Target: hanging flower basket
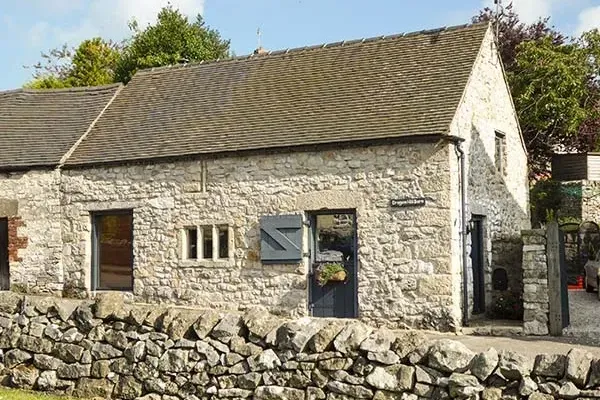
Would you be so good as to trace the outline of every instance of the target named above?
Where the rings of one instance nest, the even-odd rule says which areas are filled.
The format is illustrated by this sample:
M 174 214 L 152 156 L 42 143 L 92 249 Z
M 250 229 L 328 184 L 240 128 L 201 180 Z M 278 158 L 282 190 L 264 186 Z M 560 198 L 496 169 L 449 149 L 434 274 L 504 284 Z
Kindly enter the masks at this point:
M 318 268 L 316 276 L 319 285 L 324 286 L 330 282 L 346 282 L 348 273 L 346 269 L 342 264 L 338 263 L 328 263 L 322 265 Z

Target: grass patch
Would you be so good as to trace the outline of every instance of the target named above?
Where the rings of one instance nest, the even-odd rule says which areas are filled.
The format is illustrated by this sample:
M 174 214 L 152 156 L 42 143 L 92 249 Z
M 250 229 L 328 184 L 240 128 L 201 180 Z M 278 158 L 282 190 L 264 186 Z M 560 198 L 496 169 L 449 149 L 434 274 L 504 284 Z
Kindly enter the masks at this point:
M 74 399 L 70 397 L 62 396 L 50 395 L 40 392 L 33 392 L 18 390 L 4 388 L 0 388 L 0 400 L 65 400 Z

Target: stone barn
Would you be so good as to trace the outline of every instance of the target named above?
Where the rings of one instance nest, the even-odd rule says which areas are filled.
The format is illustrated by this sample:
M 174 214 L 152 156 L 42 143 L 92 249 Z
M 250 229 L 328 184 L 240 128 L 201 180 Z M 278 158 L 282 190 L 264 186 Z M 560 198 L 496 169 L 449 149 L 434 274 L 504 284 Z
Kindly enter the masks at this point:
M 53 173 L 58 184 L 55 222 L 61 233 L 40 238 L 40 246 L 56 246 L 54 267 L 64 295 L 86 298 L 106 289 L 128 292 L 136 301 L 190 304 L 226 309 L 244 309 L 261 304 L 278 315 L 356 318 L 387 326 L 452 330 L 491 310 L 496 295 L 522 291 L 520 231 L 529 227 L 526 153 L 491 27 L 478 24 L 280 51 L 261 52 L 245 57 L 139 71 L 81 135 L 71 152 L 67 146 Z M 39 269 L 30 269 L 28 279 L 35 280 Z
M 56 90 L 35 90 L 23 89 L 0 92 L 0 290 L 10 289 L 32 293 L 62 293 L 63 285 L 60 181 L 61 177 L 59 168 L 78 141 L 115 95 L 120 85 L 92 88 Z

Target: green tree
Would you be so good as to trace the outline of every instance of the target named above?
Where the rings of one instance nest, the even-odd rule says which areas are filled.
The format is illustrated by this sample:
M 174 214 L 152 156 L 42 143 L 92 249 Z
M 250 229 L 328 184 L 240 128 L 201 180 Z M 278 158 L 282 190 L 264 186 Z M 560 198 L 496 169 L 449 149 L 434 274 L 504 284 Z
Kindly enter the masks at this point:
M 34 89 L 60 89 L 65 88 L 72 87 L 69 82 L 56 76 L 52 75 L 46 75 L 42 76 L 39 76 L 28 82 L 24 86 L 25 88 Z
M 66 45 L 42 54 L 42 60 L 33 66 L 33 80 L 25 84 L 26 87 L 42 89 L 101 85 L 116 82 L 128 82 L 138 69 L 175 64 L 184 62 L 208 60 L 229 57 L 230 42 L 221 38 L 219 32 L 206 26 L 200 14 L 193 23 L 177 10 L 168 5 L 159 12 L 156 24 L 149 26 L 142 30 L 134 20 L 130 25 L 132 36 L 120 45 L 101 38 L 86 39 L 75 49 L 71 49 Z
M 487 7 L 473 18 L 473 22 L 492 21 L 498 33 L 497 39 L 499 50 L 506 72 L 528 152 L 531 177 L 534 181 L 548 173 L 550 156 L 557 151 L 592 151 L 598 149 L 600 133 L 600 120 L 598 112 L 598 81 L 600 53 L 600 37 L 597 31 L 586 32 L 581 38 L 569 38 L 551 26 L 548 18 L 539 20 L 531 24 L 525 24 L 520 21 L 517 14 L 509 6 L 497 13 Z
M 580 128 L 585 121 L 597 118 L 597 92 L 593 77 L 598 72 L 590 56 L 596 50 L 581 41 L 563 44 L 555 44 L 549 36 L 538 40 L 522 42 L 517 48 L 516 61 L 513 70 L 508 73 L 508 77 L 524 137 L 529 153 L 532 172 L 536 175 L 547 170 L 551 154 L 560 150 L 572 150 L 576 146 Z
M 33 75 L 34 79 L 52 76 L 58 79 L 64 79 L 68 75 L 73 54 L 73 50 L 69 48 L 66 43 L 59 48 L 49 50 L 51 51 L 41 53 L 42 60 L 31 66 L 24 67 L 34 69 Z
M 43 62 L 39 62 L 31 67 L 35 70 L 33 80 L 24 85 L 29 88 L 46 89 L 103 85 L 115 82 L 115 67 L 120 55 L 120 47 L 111 41 L 105 41 L 100 37 L 82 41 L 76 49 L 69 49 L 66 44 L 60 48 L 51 50 L 47 53 L 42 53 Z
M 186 16 L 182 15 L 179 11 L 169 6 L 162 9 L 158 15 L 157 23 L 141 30 L 136 22 L 131 23 L 130 27 L 133 32 L 133 36 L 126 46 L 117 64 L 116 73 L 116 80 L 123 82 L 128 82 L 136 71 L 140 69 L 167 65 L 178 64 L 183 62 L 209 60 L 229 57 L 230 42 L 221 38 L 219 32 L 206 26 L 202 17 L 198 15 L 195 22 L 190 22 Z
M 120 55 L 120 50 L 118 46 L 109 41 L 107 42 L 100 38 L 95 38 L 81 42 L 74 54 L 72 60 L 72 65 L 67 78 L 72 86 L 93 86 L 109 84 L 115 82 L 115 68 Z
M 495 24 L 494 28 L 497 32 L 497 39 L 499 50 L 504 66 L 507 71 L 512 71 L 516 64 L 517 48 L 522 42 L 550 38 L 554 44 L 563 44 L 567 39 L 564 35 L 551 26 L 549 18 L 540 19 L 532 24 L 526 24 L 521 21 L 510 5 L 505 8 L 500 9 L 499 13 L 489 7 L 482 10 L 472 19 L 474 23 L 487 22 L 491 22 Z

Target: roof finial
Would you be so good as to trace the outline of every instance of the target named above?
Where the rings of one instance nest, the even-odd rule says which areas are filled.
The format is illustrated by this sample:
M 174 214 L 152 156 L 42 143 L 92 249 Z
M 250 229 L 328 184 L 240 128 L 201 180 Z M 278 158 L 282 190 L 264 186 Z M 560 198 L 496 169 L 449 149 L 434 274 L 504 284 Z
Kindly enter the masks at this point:
M 496 36 L 496 40 L 499 40 L 499 30 L 501 13 L 503 12 L 502 0 L 494 0 L 494 3 L 496 6 L 494 18 L 493 18 L 496 30 L 495 32 Z
M 260 27 L 258 27 L 257 30 L 257 47 L 254 52 L 255 55 L 264 55 L 268 53 L 268 51 L 263 48 L 262 45 L 262 33 Z
M 261 44 L 261 37 L 262 35 L 260 27 L 258 27 L 257 30 L 257 49 L 260 49 L 262 47 Z

